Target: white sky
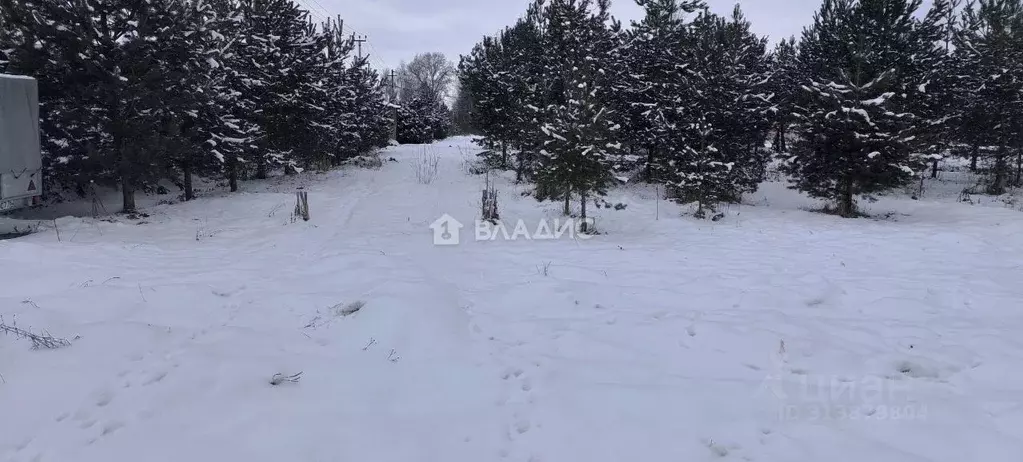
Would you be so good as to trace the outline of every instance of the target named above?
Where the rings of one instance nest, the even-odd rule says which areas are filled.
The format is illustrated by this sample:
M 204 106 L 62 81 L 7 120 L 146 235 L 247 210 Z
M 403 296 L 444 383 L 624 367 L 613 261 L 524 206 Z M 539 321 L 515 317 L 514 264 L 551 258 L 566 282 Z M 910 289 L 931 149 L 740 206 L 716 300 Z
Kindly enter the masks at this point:
M 513 23 L 525 10 L 531 0 L 295 0 L 313 12 L 315 18 L 341 15 L 347 31 L 367 35 L 369 42 L 363 46 L 363 52 L 371 55 L 371 62 L 376 67 L 396 67 L 400 61 L 409 60 L 419 52 L 440 51 L 457 64 L 459 55 L 468 53 L 483 36 L 492 34 Z M 753 24 L 754 31 L 773 40 L 799 34 L 811 21 L 822 0 L 706 0 L 712 10 L 721 15 L 728 15 L 737 2 Z M 612 0 L 612 13 L 626 25 L 632 20 L 641 18 L 642 10 L 631 0 Z

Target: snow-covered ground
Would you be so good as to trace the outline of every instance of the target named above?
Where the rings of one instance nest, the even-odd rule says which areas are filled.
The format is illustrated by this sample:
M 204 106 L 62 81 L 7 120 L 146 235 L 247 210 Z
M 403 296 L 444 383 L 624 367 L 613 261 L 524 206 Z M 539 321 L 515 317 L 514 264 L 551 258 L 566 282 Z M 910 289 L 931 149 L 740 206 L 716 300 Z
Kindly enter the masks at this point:
M 465 160 L 474 149 L 466 137 L 428 146 L 401 146 L 383 153 L 396 159 L 378 170 L 351 169 L 246 184 L 241 194 L 207 196 L 191 203 L 150 206 L 141 220 L 61 218 L 26 237 L 0 242 L 0 313 L 7 324 L 71 339 L 71 347 L 33 351 L 29 341 L 0 335 L 0 456 L 2 460 L 76 462 L 147 461 L 502 461 L 545 462 L 746 460 L 751 461 L 1018 461 L 1023 449 L 1023 216 L 1011 207 L 976 207 L 935 193 L 917 201 L 892 195 L 868 206 L 888 218 L 847 220 L 806 211 L 814 203 L 774 182 L 718 222 L 693 220 L 645 186 L 622 187 L 609 198 L 630 204 L 625 211 L 598 210 L 599 236 L 592 239 L 475 241 L 473 227 L 484 178 L 466 174 Z M 559 218 L 560 204 L 538 204 L 506 175 L 497 178 L 502 218 L 509 224 Z M 435 246 L 429 224 L 446 212 L 466 224 L 458 246 Z M 428 185 L 416 181 L 415 166 L 421 156 L 438 156 L 438 174 Z M 291 220 L 296 187 L 309 191 L 312 221 Z M 272 375 L 300 373 L 300 382 L 269 385 Z M 341 312 L 360 301 L 363 308 L 347 316 Z

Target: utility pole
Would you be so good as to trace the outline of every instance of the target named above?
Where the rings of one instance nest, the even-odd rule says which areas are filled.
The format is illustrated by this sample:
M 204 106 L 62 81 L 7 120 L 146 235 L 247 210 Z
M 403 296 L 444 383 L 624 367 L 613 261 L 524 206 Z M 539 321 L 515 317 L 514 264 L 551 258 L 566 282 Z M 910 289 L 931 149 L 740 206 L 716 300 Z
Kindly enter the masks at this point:
M 391 139 L 395 141 L 397 140 L 398 110 L 397 99 L 398 92 L 396 86 L 396 74 L 393 68 L 390 72 L 390 83 L 394 99 L 392 102 L 393 117 L 391 131 Z
M 360 36 L 356 36 L 354 33 L 352 36 L 355 43 L 357 43 L 359 60 L 360 59 L 362 59 L 362 43 L 366 42 L 368 37 L 364 35 Z

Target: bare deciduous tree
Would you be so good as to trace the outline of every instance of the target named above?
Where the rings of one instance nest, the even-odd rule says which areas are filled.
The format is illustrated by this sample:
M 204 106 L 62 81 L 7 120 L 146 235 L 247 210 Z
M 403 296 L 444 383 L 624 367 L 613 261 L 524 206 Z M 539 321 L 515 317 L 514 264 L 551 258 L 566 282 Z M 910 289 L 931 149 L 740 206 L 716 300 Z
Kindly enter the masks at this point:
M 451 86 L 456 75 L 456 69 L 453 63 L 446 58 L 442 53 L 436 52 L 418 54 L 410 63 L 402 63 L 398 70 L 398 77 L 400 89 L 400 96 L 402 101 L 408 101 L 425 93 L 438 101 L 442 101 L 449 96 Z

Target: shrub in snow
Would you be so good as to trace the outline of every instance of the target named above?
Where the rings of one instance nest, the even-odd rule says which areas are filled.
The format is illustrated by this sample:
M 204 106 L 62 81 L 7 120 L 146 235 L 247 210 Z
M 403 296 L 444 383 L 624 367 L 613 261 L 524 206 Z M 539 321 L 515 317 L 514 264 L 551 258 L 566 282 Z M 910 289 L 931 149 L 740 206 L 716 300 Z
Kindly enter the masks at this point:
M 344 162 L 344 165 L 350 165 L 358 168 L 373 169 L 380 169 L 383 165 L 383 161 L 379 155 L 379 153 L 368 154 L 354 157 Z
M 50 335 L 48 333 L 38 334 L 19 328 L 15 325 L 7 325 L 1 317 L 0 319 L 0 331 L 8 335 L 13 335 L 18 338 L 23 338 L 31 341 L 33 349 L 45 348 L 48 349 L 56 349 L 72 345 L 69 340 L 61 338 L 57 338 Z
M 496 189 L 491 182 L 490 177 L 488 172 L 486 179 L 484 190 L 482 191 L 481 204 L 481 219 L 496 224 L 500 217 L 498 209 L 498 198 Z
M 421 184 L 431 184 L 436 177 L 438 172 L 439 161 L 439 157 L 431 150 L 424 148 L 417 156 L 413 163 L 413 167 L 417 182 Z

